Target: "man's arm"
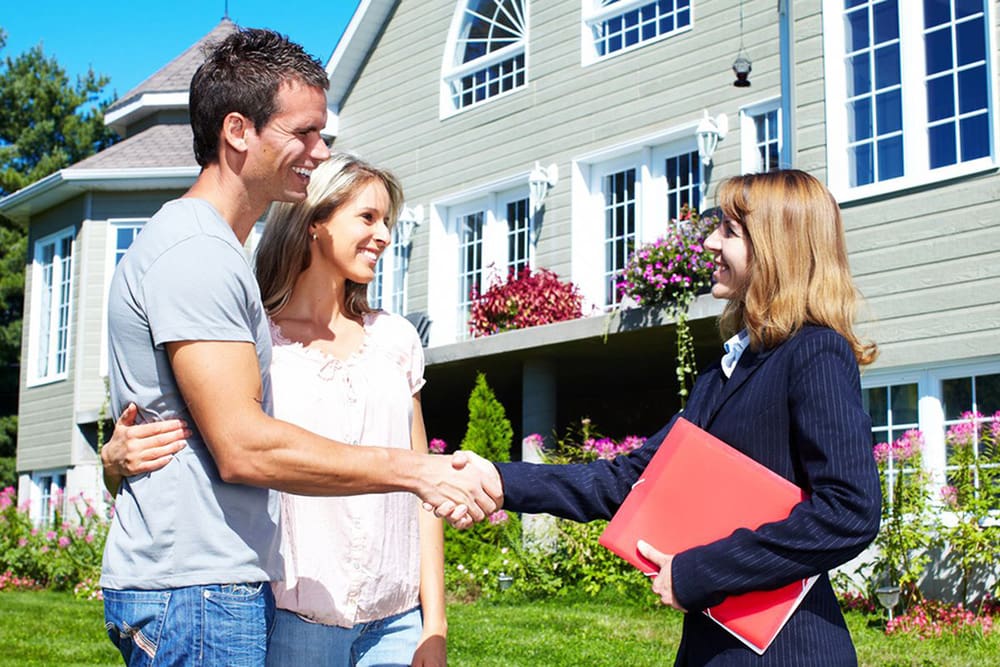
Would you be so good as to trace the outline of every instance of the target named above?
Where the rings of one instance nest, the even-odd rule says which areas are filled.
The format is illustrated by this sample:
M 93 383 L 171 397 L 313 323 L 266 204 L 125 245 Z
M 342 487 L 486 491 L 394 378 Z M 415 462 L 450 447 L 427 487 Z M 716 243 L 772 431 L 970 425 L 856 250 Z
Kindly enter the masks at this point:
M 456 506 L 465 505 L 475 521 L 496 510 L 500 484 L 472 465 L 460 470 L 452 469 L 450 457 L 426 455 L 407 450 L 353 446 L 327 439 L 288 423 L 270 417 L 261 410 L 262 389 L 255 347 L 250 342 L 190 341 L 165 344 L 175 377 L 190 412 L 214 458 L 223 481 L 266 487 L 303 495 L 350 495 L 375 492 L 410 491 L 443 515 Z

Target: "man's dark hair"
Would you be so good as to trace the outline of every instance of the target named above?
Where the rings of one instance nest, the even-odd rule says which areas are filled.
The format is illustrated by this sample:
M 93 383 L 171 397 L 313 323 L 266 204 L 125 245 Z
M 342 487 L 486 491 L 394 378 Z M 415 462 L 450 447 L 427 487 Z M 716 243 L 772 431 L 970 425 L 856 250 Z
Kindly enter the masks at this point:
M 206 60 L 195 72 L 190 87 L 189 110 L 194 139 L 194 153 L 198 164 L 203 167 L 218 160 L 219 137 L 226 114 L 237 112 L 247 117 L 259 131 L 277 110 L 277 94 L 281 83 L 290 80 L 297 80 L 306 85 L 327 90 L 329 83 L 325 70 L 319 61 L 306 53 L 301 46 L 291 41 L 285 36 L 271 30 L 240 28 L 206 52 Z

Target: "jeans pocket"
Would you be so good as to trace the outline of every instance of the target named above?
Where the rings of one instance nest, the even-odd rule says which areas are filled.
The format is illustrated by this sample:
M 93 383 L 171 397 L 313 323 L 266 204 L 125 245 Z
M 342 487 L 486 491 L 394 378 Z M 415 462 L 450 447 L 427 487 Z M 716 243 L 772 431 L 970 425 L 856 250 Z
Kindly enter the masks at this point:
M 156 655 L 171 595 L 170 591 L 127 591 L 104 589 L 105 624 L 109 638 L 122 655 L 126 664 L 130 666 L 151 665 Z
M 204 647 L 205 663 L 232 666 L 264 665 L 269 625 L 269 614 L 273 608 L 270 585 L 266 582 L 254 582 L 206 587 L 204 592 L 203 611 L 205 622 Z
M 269 585 L 267 582 L 252 582 L 248 583 L 224 584 L 219 586 L 217 590 L 213 594 L 237 603 L 241 601 L 248 602 L 252 602 L 261 595 L 264 586 Z

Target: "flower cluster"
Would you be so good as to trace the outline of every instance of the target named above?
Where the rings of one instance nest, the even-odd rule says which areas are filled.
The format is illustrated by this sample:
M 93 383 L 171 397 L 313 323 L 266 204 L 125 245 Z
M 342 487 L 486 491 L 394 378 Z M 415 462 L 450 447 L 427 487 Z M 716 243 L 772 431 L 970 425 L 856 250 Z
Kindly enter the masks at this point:
M 505 282 L 493 284 L 483 294 L 473 289 L 469 322 L 469 329 L 473 336 L 480 337 L 505 331 L 547 324 L 582 317 L 582 295 L 572 282 L 562 282 L 554 272 L 544 269 L 533 272 L 527 268 L 517 274 L 511 272 Z
M 428 448 L 431 453 L 438 454 L 444 454 L 447 448 L 447 444 L 444 440 L 437 438 L 432 438 L 428 444 Z
M 663 237 L 637 248 L 628 260 L 617 284 L 617 289 L 622 297 L 630 298 L 638 305 L 665 305 L 687 300 L 699 290 L 709 285 L 714 267 L 712 253 L 704 247 L 704 241 L 718 222 L 716 218 L 710 216 L 700 217 L 694 210 L 684 207 L 679 219 L 672 222 L 668 231 Z
M 885 463 L 891 457 L 896 463 L 910 462 L 915 460 L 921 454 L 924 444 L 923 436 L 920 431 L 911 429 L 905 432 L 902 436 L 891 443 L 885 442 L 876 444 L 873 449 L 873 454 L 877 464 Z
M 633 435 L 630 435 L 617 442 L 607 437 L 603 437 L 598 439 L 592 438 L 588 439 L 582 444 L 581 449 L 585 454 L 600 459 L 611 460 L 621 454 L 626 454 L 638 448 L 645 442 L 645 438 Z
M 490 524 L 494 525 L 506 523 L 509 519 L 507 512 L 501 509 L 489 515 L 488 520 Z
M 839 594 L 839 600 L 841 608 L 846 611 L 857 611 L 868 614 L 872 614 L 876 612 L 876 604 L 871 598 L 858 591 L 849 590 Z
M 0 590 L 32 590 L 41 588 L 40 584 L 35 580 L 28 577 L 21 577 L 16 575 L 9 569 L 0 574 Z
M 15 506 L 16 492 L 11 486 L 0 492 L 0 571 L 9 571 L 13 576 L 36 581 L 43 585 L 59 589 L 70 589 L 88 577 L 96 578 L 99 572 L 104 543 L 108 527 L 108 515 L 97 510 L 93 503 L 79 495 L 66 499 L 60 494 L 53 494 L 52 503 L 57 510 L 47 526 L 42 529 L 34 525 L 29 514 L 29 503 Z
M 887 624 L 886 634 L 904 634 L 914 636 L 920 639 L 963 634 L 971 632 L 980 635 L 989 635 L 994 629 L 994 616 L 974 612 L 964 608 L 962 604 L 954 605 L 928 600 L 916 604 L 905 614 L 896 617 Z

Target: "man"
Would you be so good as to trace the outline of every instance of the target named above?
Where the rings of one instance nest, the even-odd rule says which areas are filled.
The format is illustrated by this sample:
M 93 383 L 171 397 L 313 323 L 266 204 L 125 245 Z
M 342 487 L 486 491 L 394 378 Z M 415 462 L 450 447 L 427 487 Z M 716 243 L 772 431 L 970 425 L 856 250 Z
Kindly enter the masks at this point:
M 498 479 L 483 468 L 452 469 L 450 457 L 431 457 L 404 450 L 352 446 L 331 441 L 270 417 L 270 332 L 254 276 L 242 245 L 270 202 L 303 200 L 311 171 L 330 154 L 319 133 L 326 123 L 326 75 L 320 64 L 283 36 L 264 30 L 238 30 L 212 50 L 191 81 L 190 104 L 195 156 L 203 171 L 183 198 L 165 204 L 146 226 L 116 270 L 110 290 L 109 327 L 111 398 L 116 415 L 134 402 L 144 422 L 182 418 L 193 428 L 185 449 L 154 475 L 139 475 L 122 482 L 106 549 L 102 577 L 108 633 L 129 664 L 172 664 L 263 665 L 273 600 L 267 581 L 280 576 L 278 506 L 274 489 L 300 494 L 333 495 L 401 491 L 413 492 L 438 514 L 458 523 L 480 518 L 497 508 Z

